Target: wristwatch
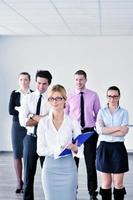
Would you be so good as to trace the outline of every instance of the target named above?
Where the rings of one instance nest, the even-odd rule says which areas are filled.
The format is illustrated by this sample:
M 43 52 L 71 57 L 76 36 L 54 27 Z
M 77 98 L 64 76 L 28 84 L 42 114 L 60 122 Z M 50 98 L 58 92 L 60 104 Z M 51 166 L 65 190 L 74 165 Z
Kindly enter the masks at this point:
M 29 118 L 32 119 L 34 115 L 35 114 L 29 114 Z

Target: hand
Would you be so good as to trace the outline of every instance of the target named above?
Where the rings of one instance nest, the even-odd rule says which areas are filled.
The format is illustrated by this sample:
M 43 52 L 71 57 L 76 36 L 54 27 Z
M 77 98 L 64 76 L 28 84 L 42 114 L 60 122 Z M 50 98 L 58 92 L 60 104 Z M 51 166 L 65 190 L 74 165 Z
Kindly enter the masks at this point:
M 128 126 L 121 126 L 120 129 L 121 132 L 127 134 L 129 129 Z
M 43 116 L 38 115 L 34 115 L 32 118 L 34 121 L 39 122 L 42 117 Z
M 78 152 L 78 148 L 76 144 L 71 143 L 71 144 L 68 145 L 67 148 L 68 149 L 72 150 L 75 154 L 76 153 Z
M 15 110 L 19 112 L 20 110 L 20 106 L 15 106 Z

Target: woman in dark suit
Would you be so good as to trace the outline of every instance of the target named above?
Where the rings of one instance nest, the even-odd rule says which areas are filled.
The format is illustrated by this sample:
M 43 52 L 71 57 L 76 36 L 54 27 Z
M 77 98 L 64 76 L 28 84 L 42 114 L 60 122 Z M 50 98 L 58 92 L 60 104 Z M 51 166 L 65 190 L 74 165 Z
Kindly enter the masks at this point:
M 30 81 L 30 77 L 29 73 L 25 72 L 21 72 L 19 75 L 19 89 L 17 90 L 12 91 L 11 96 L 10 94 L 9 109 L 9 114 L 13 116 L 12 126 L 11 131 L 12 145 L 14 157 L 14 164 L 17 180 L 17 188 L 15 192 L 18 193 L 19 193 L 23 192 L 23 188 L 22 173 L 22 166 L 23 148 L 23 140 L 26 134 L 26 130 L 25 128 L 20 126 L 19 119 L 19 111 L 21 107 L 21 103 L 24 99 L 26 94 L 32 92 L 29 88 Z

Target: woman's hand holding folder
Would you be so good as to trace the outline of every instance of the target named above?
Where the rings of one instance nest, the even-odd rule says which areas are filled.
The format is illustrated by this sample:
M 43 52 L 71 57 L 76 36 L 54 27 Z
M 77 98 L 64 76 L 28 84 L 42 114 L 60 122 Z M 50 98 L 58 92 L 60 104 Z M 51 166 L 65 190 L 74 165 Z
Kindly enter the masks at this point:
M 69 149 L 75 153 L 78 153 L 78 149 L 77 142 L 75 144 L 71 143 L 72 144 L 68 144 L 66 148 Z

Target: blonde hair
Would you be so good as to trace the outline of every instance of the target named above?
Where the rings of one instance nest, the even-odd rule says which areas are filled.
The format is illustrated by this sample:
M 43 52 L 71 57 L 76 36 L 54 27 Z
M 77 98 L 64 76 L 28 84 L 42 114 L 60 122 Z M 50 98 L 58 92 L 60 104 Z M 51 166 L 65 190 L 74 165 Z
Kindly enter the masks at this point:
M 65 88 L 61 85 L 59 84 L 52 86 L 48 91 L 48 98 L 52 97 L 53 93 L 55 92 L 59 92 L 65 100 L 67 99 L 66 92 Z

